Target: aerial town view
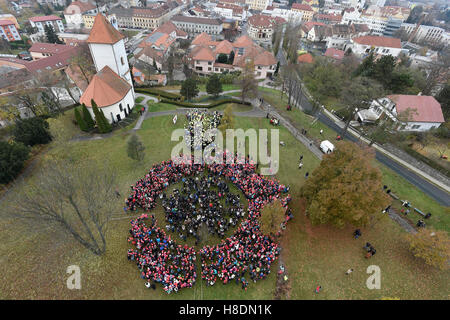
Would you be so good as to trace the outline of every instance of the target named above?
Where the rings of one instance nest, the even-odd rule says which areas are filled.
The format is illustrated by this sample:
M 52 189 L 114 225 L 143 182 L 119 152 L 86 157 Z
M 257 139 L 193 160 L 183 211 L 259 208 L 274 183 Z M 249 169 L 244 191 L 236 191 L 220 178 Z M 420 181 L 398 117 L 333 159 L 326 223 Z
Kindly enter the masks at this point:
M 153 300 L 175 315 L 199 318 L 242 315 L 276 316 L 278 304 L 317 300 L 450 300 L 450 2 L 444 0 L 19 0 L 0 0 L 0 300 Z M 214 300 L 219 311 L 205 304 Z

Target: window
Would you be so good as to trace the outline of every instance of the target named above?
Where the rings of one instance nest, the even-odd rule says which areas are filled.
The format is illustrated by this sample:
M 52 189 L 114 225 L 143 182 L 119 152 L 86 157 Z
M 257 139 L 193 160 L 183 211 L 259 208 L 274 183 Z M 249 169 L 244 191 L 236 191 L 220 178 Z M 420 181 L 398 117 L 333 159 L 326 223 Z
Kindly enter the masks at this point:
M 413 124 L 412 129 L 418 129 L 422 126 L 420 125 L 414 125 Z
M 126 64 L 124 62 L 124 61 L 123 57 L 120 58 L 121 60 L 122 65 Z
M 119 104 L 119 108 L 122 113 L 123 109 L 122 104 Z

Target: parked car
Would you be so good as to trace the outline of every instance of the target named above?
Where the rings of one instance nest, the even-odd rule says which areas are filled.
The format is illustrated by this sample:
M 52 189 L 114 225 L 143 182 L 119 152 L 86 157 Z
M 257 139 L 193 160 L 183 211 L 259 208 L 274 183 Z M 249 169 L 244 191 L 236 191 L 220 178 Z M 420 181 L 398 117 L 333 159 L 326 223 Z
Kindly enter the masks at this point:
M 335 147 L 330 141 L 326 140 L 323 140 L 320 145 L 320 149 L 323 153 L 328 154 L 334 151 Z

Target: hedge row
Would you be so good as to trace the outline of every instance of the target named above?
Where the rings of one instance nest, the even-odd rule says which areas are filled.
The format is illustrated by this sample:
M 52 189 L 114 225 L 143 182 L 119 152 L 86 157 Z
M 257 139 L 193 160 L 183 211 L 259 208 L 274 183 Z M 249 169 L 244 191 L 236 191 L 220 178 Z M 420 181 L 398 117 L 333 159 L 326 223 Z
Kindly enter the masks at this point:
M 425 156 L 420 153 L 409 147 L 405 147 L 402 149 L 408 153 L 408 154 L 421 161 L 440 172 L 448 177 L 450 177 L 450 172 L 449 170 L 433 160 Z
M 179 94 L 167 92 L 163 90 L 152 88 L 135 88 L 135 92 L 140 93 L 146 94 L 150 94 L 173 100 L 174 99 L 179 100 L 177 99 L 181 99 L 181 96 Z
M 207 105 L 201 105 L 188 102 L 166 99 L 162 98 L 161 101 L 163 103 L 171 104 L 183 107 L 190 108 L 211 108 L 219 106 L 223 104 L 232 103 L 240 104 L 245 105 L 251 105 L 251 103 L 249 102 L 243 102 L 239 100 L 235 99 L 224 99 L 219 101 L 213 102 Z

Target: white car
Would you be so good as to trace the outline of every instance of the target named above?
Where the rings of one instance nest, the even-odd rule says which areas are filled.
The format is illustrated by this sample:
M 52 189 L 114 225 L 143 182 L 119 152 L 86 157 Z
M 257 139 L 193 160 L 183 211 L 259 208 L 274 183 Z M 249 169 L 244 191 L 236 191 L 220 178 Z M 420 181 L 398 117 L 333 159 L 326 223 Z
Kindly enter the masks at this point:
M 321 142 L 320 147 L 321 151 L 326 154 L 328 154 L 334 151 L 335 147 L 330 141 L 326 140 L 325 140 Z

